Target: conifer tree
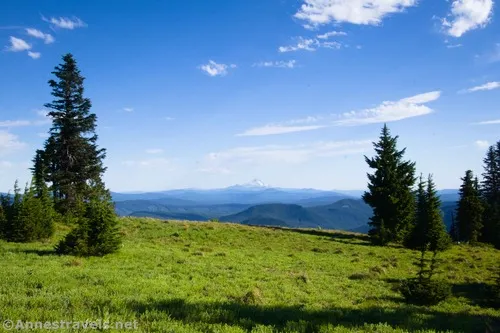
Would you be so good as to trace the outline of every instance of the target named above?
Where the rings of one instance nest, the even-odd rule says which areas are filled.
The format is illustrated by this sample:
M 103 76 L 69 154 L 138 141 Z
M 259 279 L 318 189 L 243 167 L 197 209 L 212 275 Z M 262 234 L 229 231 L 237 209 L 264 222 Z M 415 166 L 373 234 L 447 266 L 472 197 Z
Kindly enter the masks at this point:
M 5 200 L 3 195 L 0 195 L 0 239 L 5 239 L 5 233 L 6 221 L 6 217 L 3 203 L 4 201 Z
M 5 235 L 5 240 L 14 242 L 18 241 L 22 241 L 22 232 L 23 234 L 22 222 L 20 222 L 20 212 L 22 204 L 22 199 L 21 190 L 19 187 L 17 179 L 14 185 L 14 195 L 11 201 L 10 194 L 7 199 L 9 201 L 8 206 L 6 212 Z
M 415 202 L 414 194 L 412 190 L 416 180 L 415 175 L 415 163 L 403 160 L 406 149 L 401 150 L 397 150 L 397 144 L 398 136 L 392 137 L 387 126 L 384 124 L 379 141 L 374 144 L 376 156 L 372 158 L 364 157 L 370 168 L 376 171 L 372 174 L 368 174 L 369 181 L 368 186 L 369 191 L 364 193 L 363 200 L 373 208 L 373 215 L 370 220 L 371 229 L 369 233 L 374 244 L 384 245 L 392 241 L 401 242 L 406 238 L 412 225 L 414 212 Z
M 407 247 L 421 251 L 430 251 L 434 253 L 446 250 L 451 245 L 451 241 L 446 229 L 441 212 L 441 203 L 431 174 L 425 183 L 421 176 L 417 193 L 417 206 L 414 226 L 406 243 Z
M 72 55 L 67 53 L 63 58 L 63 63 L 57 66 L 52 73 L 57 78 L 49 81 L 54 99 L 51 103 L 45 104 L 53 123 L 43 151 L 37 152 L 34 161 L 33 176 L 41 194 L 47 196 L 44 187 L 45 180 L 51 185 L 50 189 L 57 209 L 65 221 L 76 222 L 76 226 L 56 247 L 57 252 L 62 254 L 89 255 L 102 255 L 116 251 L 120 243 L 116 217 L 111 197 L 102 180 L 102 176 L 106 169 L 103 165 L 105 149 L 98 148 L 96 130 L 97 116 L 90 112 L 91 100 L 84 97 L 84 80 Z
M 413 249 L 422 249 L 422 243 L 425 238 L 426 229 L 427 225 L 427 208 L 426 181 L 425 182 L 422 175 L 420 175 L 417 189 L 416 198 L 416 211 L 414 217 L 414 221 L 410 232 L 408 236 L 405 241 L 405 247 Z
M 49 81 L 52 91 L 53 101 L 44 105 L 50 110 L 48 114 L 52 119 L 53 123 L 50 132 L 50 136 L 45 145 L 44 157 L 47 168 L 48 179 L 51 183 L 58 210 L 62 213 L 70 212 L 77 206 L 79 201 L 88 200 L 91 189 L 87 186 L 91 183 L 101 183 L 101 177 L 105 170 L 103 163 L 106 151 L 97 147 L 96 122 L 97 118 L 95 114 L 90 113 L 91 103 L 90 99 L 84 97 L 84 78 L 81 74 L 76 62 L 71 54 L 65 54 L 63 58 L 63 63 L 57 66 L 52 73 L 56 78 Z M 37 156 L 34 161 L 40 160 L 42 156 Z M 35 168 L 39 174 L 42 168 Z
M 483 220 L 483 227 L 480 239 L 481 241 L 494 244 L 500 248 L 500 141 L 494 146 L 490 146 L 484 160 L 484 167 L 483 180 L 481 184 L 481 196 L 483 200 L 484 207 Z
M 83 256 L 102 256 L 117 251 L 121 243 L 121 239 L 117 225 L 117 218 L 114 209 L 114 205 L 111 198 L 110 192 L 98 187 L 95 189 L 91 199 L 85 206 L 85 212 L 83 216 L 79 217 L 78 226 L 69 233 L 56 247 L 57 254 L 69 254 Z
M 459 234 L 458 227 L 456 221 L 455 215 L 452 211 L 451 216 L 451 224 L 449 234 L 452 240 L 455 241 L 459 241 Z
M 477 177 L 475 179 L 472 171 L 468 170 L 462 179 L 463 183 L 459 191 L 460 197 L 456 212 L 456 217 L 459 234 L 459 240 L 461 241 L 474 243 L 479 241 L 483 224 L 482 222 L 484 210 L 479 191 Z

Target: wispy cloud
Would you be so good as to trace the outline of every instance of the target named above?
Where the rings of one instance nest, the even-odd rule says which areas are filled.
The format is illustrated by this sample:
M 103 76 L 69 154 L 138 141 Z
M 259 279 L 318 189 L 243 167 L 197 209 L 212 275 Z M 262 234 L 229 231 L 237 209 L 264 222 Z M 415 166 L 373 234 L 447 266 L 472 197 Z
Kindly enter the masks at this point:
M 294 16 L 298 19 L 305 21 L 307 26 L 315 26 L 333 23 L 348 23 L 362 25 L 377 25 L 381 23 L 383 18 L 390 14 L 403 12 L 407 8 L 417 5 L 417 0 L 303 0 L 303 4 L 299 10 Z
M 450 49 L 462 47 L 464 45 L 460 44 L 454 44 L 449 41 L 450 40 L 446 40 L 443 42 L 447 45 L 445 46 Z
M 236 135 L 239 136 L 262 136 L 283 134 L 308 131 L 319 129 L 325 127 L 324 125 L 295 126 L 283 125 L 265 125 L 265 126 L 253 128 L 246 131 Z
M 476 142 L 475 140 L 475 145 L 480 149 L 487 149 L 490 145 L 488 141 L 484 140 L 477 140 Z
M 41 57 L 41 53 L 40 52 L 36 52 L 28 51 L 28 56 L 32 58 L 33 59 L 39 59 Z
M 344 118 L 336 121 L 333 123 L 338 126 L 352 126 L 379 123 L 399 121 L 405 119 L 429 114 L 433 112 L 433 110 L 424 104 L 437 100 L 441 95 L 441 91 L 434 91 L 402 99 L 398 101 L 385 101 L 380 105 L 376 107 L 359 111 L 355 111 L 344 113 L 340 118 Z
M 175 118 L 167 116 L 168 117 L 164 117 L 164 120 L 169 121 L 175 120 Z
M 495 81 L 493 82 L 489 82 L 485 84 L 477 86 L 465 90 L 459 91 L 462 92 L 470 92 L 485 91 L 492 90 L 500 88 L 500 82 Z
M 26 145 L 25 143 L 21 142 L 17 136 L 6 131 L 1 131 L 0 129 L 0 155 L 3 155 L 22 148 Z
M 315 36 L 320 39 L 329 39 L 330 37 L 341 36 L 345 36 L 348 34 L 342 31 L 332 31 L 322 34 Z
M 123 111 L 128 112 L 133 112 L 134 110 L 134 108 L 130 107 L 125 107 L 124 106 Z
M 231 68 L 236 68 L 237 66 L 233 64 L 229 65 L 225 64 L 220 64 L 210 59 L 208 63 L 204 65 L 200 65 L 198 68 L 203 71 L 207 74 L 212 77 L 219 76 L 224 76 L 228 74 L 228 69 Z
M 42 17 L 43 20 L 52 24 L 53 26 L 58 28 L 72 30 L 76 28 L 87 27 L 87 24 L 84 22 L 79 18 L 74 16 L 74 17 L 70 18 L 66 17 L 52 17 L 48 19 L 44 17 Z
M 274 163 L 300 164 L 314 158 L 351 155 L 356 154 L 361 154 L 371 149 L 373 140 L 353 140 L 351 141 L 339 141 L 319 142 L 296 145 L 271 145 L 248 147 L 240 147 L 208 154 L 203 160 L 201 170 L 224 170 L 230 172 L 241 165 L 249 164 L 258 165 L 268 165 Z
M 160 154 L 164 152 L 164 150 L 163 149 L 155 148 L 151 148 L 146 150 L 146 153 L 151 154 Z
M 291 52 L 303 50 L 306 51 L 315 51 L 320 48 L 336 49 L 340 49 L 342 46 L 342 44 L 338 42 L 321 41 L 317 39 L 308 39 L 301 37 L 297 37 L 297 43 L 292 45 L 285 46 L 281 46 L 277 49 L 282 53 Z
M 10 46 L 7 47 L 7 50 L 13 52 L 17 52 L 29 50 L 33 47 L 32 46 L 24 40 L 22 39 L 11 36 L 10 37 Z
M 281 68 L 285 68 L 292 69 L 296 67 L 296 60 L 290 60 L 288 61 L 271 61 L 255 63 L 253 66 L 256 67 L 268 67 Z
M 491 125 L 500 124 L 500 119 L 495 119 L 497 120 L 492 120 L 484 121 L 476 123 L 474 124 L 479 125 Z
M 490 22 L 493 12 L 493 0 L 454 0 L 452 3 L 450 12 L 447 18 L 442 19 L 442 26 L 446 33 L 447 34 L 454 37 L 460 37 L 467 32 L 476 29 L 485 27 Z
M 425 105 L 440 98 L 442 92 L 438 91 L 421 94 L 395 101 L 387 101 L 383 102 L 377 107 L 356 111 L 347 112 L 342 114 L 333 114 L 320 116 L 311 116 L 300 119 L 290 120 L 286 122 L 270 124 L 249 129 L 236 136 L 259 136 L 274 135 L 315 130 L 327 127 L 338 126 L 357 126 L 370 124 L 399 121 L 404 119 L 426 115 L 432 113 L 432 109 Z
M 27 34 L 31 36 L 36 38 L 43 39 L 45 44 L 50 44 L 54 42 L 55 41 L 54 37 L 50 34 L 46 33 L 43 33 L 42 31 L 32 28 L 27 28 L 26 30 Z

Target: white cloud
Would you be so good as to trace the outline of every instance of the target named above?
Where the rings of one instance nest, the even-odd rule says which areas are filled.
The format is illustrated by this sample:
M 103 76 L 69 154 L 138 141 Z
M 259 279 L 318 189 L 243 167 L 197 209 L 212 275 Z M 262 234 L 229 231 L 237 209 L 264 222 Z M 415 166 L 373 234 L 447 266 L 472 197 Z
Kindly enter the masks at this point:
M 26 30 L 27 34 L 31 36 L 36 38 L 43 39 L 45 44 L 50 44 L 54 42 L 55 41 L 54 37 L 50 34 L 43 33 L 42 31 L 32 28 L 27 28 Z
M 323 34 L 315 36 L 320 39 L 329 39 L 330 37 L 339 36 L 346 36 L 347 34 L 347 33 L 340 31 L 332 31 Z
M 402 99 L 398 101 L 386 101 L 377 107 L 364 110 L 345 113 L 340 118 L 344 118 L 336 121 L 333 123 L 338 126 L 352 126 L 368 124 L 380 123 L 397 121 L 413 117 L 421 116 L 429 114 L 433 112 L 432 109 L 424 105 L 425 104 L 439 99 L 441 93 L 439 90 L 427 93 L 421 94 L 411 97 Z
M 276 125 L 265 125 L 265 126 L 253 128 L 246 131 L 236 135 L 239 136 L 264 136 L 271 135 L 284 134 L 298 132 L 309 131 L 319 129 L 325 127 L 320 125 L 316 126 L 315 125 L 305 126 L 298 126 Z
M 203 65 L 199 66 L 199 68 L 210 76 L 212 77 L 219 76 L 224 76 L 228 74 L 228 68 L 236 68 L 237 66 L 233 64 L 229 65 L 223 64 L 219 64 L 212 60 L 209 60 L 208 64 Z
M 32 58 L 33 59 L 39 59 L 41 57 L 41 53 L 40 52 L 36 52 L 28 51 L 28 56 Z
M 458 48 L 464 46 L 461 44 L 447 44 L 446 47 L 450 49 L 454 48 Z
M 291 60 L 289 61 L 272 61 L 262 62 L 254 64 L 254 67 L 268 67 L 283 68 L 287 68 L 292 69 L 296 67 L 296 60 Z
M 129 107 L 125 107 L 124 106 L 123 111 L 128 112 L 133 112 L 134 110 L 134 108 Z
M 202 169 L 211 170 L 232 170 L 239 165 L 244 164 L 258 164 L 267 165 L 270 163 L 283 163 L 296 164 L 305 162 L 313 158 L 339 156 L 346 155 L 361 154 L 371 149 L 373 140 L 354 140 L 348 141 L 319 142 L 307 144 L 293 145 L 271 145 L 252 147 L 240 147 L 218 152 L 208 154 L 204 159 Z
M 300 10 L 294 16 L 299 19 L 305 21 L 308 26 L 315 26 L 333 23 L 347 23 L 365 25 L 376 25 L 380 24 L 383 18 L 389 14 L 402 12 L 407 8 L 417 5 L 417 0 L 304 0 Z
M 11 36 L 10 37 L 10 44 L 12 44 L 8 47 L 7 48 L 8 51 L 17 52 L 23 51 L 30 50 L 32 46 L 28 43 L 22 39 Z
M 37 133 L 37 136 L 41 138 L 45 138 L 44 139 L 49 137 L 50 136 L 48 132 L 39 132 L 41 133 Z
M 485 91 L 496 89 L 500 88 L 500 82 L 488 82 L 488 83 L 478 86 L 467 89 L 466 92 L 470 92 Z
M 168 117 L 164 117 L 164 120 L 169 121 L 175 120 L 175 118 L 167 116 Z
M 164 150 L 163 149 L 155 148 L 150 148 L 152 149 L 148 149 L 147 148 L 146 153 L 151 154 L 160 154 L 164 152 Z
M 338 42 L 334 42 L 320 41 L 317 39 L 306 39 L 302 37 L 298 37 L 297 40 L 298 40 L 297 44 L 285 46 L 281 46 L 277 49 L 282 53 L 291 52 L 302 50 L 309 51 L 315 51 L 320 48 L 340 49 L 342 46 L 342 44 Z
M 50 23 L 54 26 L 63 29 L 67 29 L 72 30 L 76 28 L 85 27 L 87 26 L 87 24 L 77 17 L 70 18 L 66 17 L 62 17 L 56 18 L 57 17 L 52 17 L 49 19 L 42 17 L 43 20 Z
M 11 151 L 23 148 L 25 145 L 25 143 L 21 142 L 17 136 L 6 131 L 0 131 L 0 155 L 2 155 L 11 152 Z
M 450 13 L 448 15 L 449 19 L 446 18 L 442 19 L 442 25 L 448 35 L 455 37 L 460 37 L 468 31 L 484 27 L 489 23 L 493 13 L 493 0 L 453 0 Z
M 498 120 L 494 120 L 484 121 L 476 123 L 478 125 L 491 125 L 500 124 L 500 119 L 496 119 Z
M 475 145 L 480 149 L 487 149 L 490 145 L 488 141 L 484 140 L 477 140 L 476 142 L 475 140 Z

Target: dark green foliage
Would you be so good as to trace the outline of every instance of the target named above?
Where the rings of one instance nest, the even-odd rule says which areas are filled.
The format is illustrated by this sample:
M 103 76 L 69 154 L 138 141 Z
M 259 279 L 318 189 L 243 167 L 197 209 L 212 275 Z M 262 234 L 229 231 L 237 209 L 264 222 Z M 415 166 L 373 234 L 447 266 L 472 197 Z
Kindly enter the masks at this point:
M 414 278 L 410 278 L 402 282 L 400 290 L 407 303 L 425 306 L 435 305 L 447 299 L 451 294 L 451 285 L 443 281 Z
M 432 279 L 436 272 L 439 262 L 437 258 L 438 250 L 434 250 L 431 259 L 426 258 L 426 250 L 422 248 L 419 261 L 415 265 L 420 268 L 416 278 L 410 278 L 402 282 L 400 287 L 400 291 L 407 303 L 419 305 L 436 305 L 450 296 L 451 296 L 451 285 L 445 281 Z
M 443 251 L 447 249 L 451 246 L 451 241 L 446 229 L 441 212 L 441 204 L 434 182 L 430 174 L 426 182 L 420 177 L 417 193 L 417 201 L 414 225 L 412 230 L 404 245 L 409 248 L 421 251 Z
M 60 254 L 68 254 L 82 256 L 102 256 L 117 251 L 121 243 L 119 232 L 117 225 L 117 217 L 115 214 L 113 204 L 110 196 L 108 192 L 101 189 L 96 191 L 91 198 L 90 201 L 85 203 L 85 210 L 83 215 L 78 218 L 78 224 L 56 247 L 56 252 Z
M 453 212 L 449 215 L 451 215 L 451 224 L 449 232 L 450 237 L 454 242 L 459 241 L 459 234 L 458 227 L 456 221 L 455 215 Z
M 392 241 L 401 242 L 406 238 L 413 221 L 415 202 L 414 195 L 412 189 L 416 181 L 415 174 L 415 163 L 402 160 L 406 150 L 397 150 L 397 142 L 398 136 L 392 138 L 389 130 L 385 124 L 381 133 L 380 140 L 374 144 L 376 156 L 372 158 L 364 157 L 370 168 L 375 170 L 374 174 L 368 174 L 369 183 L 368 186 L 369 191 L 364 193 L 363 200 L 373 208 L 373 215 L 370 220 L 371 229 L 369 233 L 374 244 L 384 245 Z
M 6 219 L 6 213 L 4 209 L 4 205 L 5 197 L 2 195 L 0 195 L 0 239 L 4 239 L 5 237 L 5 229 L 7 220 Z
M 38 183 L 46 172 L 46 179 L 51 183 L 53 195 L 58 211 L 62 213 L 72 212 L 79 200 L 85 200 L 89 198 L 89 182 L 101 183 L 101 177 L 105 170 L 102 160 L 105 156 L 105 150 L 97 148 L 96 122 L 97 118 L 95 114 L 90 113 L 91 101 L 83 96 L 84 90 L 83 84 L 84 80 L 80 73 L 75 60 L 71 54 L 66 54 L 63 58 L 63 63 L 56 67 L 52 73 L 57 79 L 48 81 L 55 99 L 51 102 L 44 105 L 51 111 L 47 114 L 52 118 L 53 122 L 49 138 L 46 142 L 44 152 L 38 151 L 35 160 L 34 174 Z
M 459 241 L 476 243 L 479 239 L 483 225 L 483 216 L 484 210 L 479 191 L 477 179 L 475 179 L 471 170 L 467 170 L 464 178 L 462 178 L 463 182 L 460 189 L 460 199 L 458 203 L 456 214 L 456 222 L 458 227 Z
M 49 238 L 54 234 L 54 223 L 55 213 L 53 209 L 52 202 L 46 190 L 40 194 L 42 196 L 37 196 L 35 186 L 26 187 L 22 197 L 17 182 L 14 186 L 14 197 L 12 203 L 9 198 L 2 198 L 2 209 L 5 213 L 2 225 L 2 237 L 8 241 L 17 242 L 29 242 Z
M 484 204 L 483 223 L 483 228 L 480 237 L 481 241 L 495 244 L 500 249 L 500 140 L 495 146 L 491 146 L 488 150 L 484 162 L 484 167 L 483 180 L 481 184 L 481 195 Z

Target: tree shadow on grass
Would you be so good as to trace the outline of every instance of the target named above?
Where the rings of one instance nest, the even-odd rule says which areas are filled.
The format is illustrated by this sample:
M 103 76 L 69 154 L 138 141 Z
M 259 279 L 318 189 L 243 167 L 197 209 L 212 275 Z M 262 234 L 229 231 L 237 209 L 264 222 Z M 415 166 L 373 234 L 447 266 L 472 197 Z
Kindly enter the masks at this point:
M 21 250 L 17 250 L 16 252 L 28 254 L 35 254 L 39 256 L 59 256 L 54 249 L 19 249 Z
M 293 232 L 303 234 L 311 235 L 321 237 L 325 237 L 340 241 L 342 240 L 346 243 L 350 243 L 360 245 L 371 245 L 369 236 L 365 234 L 346 232 L 330 230 L 303 229 L 289 228 L 283 227 L 269 226 L 258 226 L 264 228 L 275 230 L 279 230 L 289 232 Z
M 410 331 L 427 330 L 479 333 L 500 331 L 500 318 L 491 316 L 481 316 L 468 313 L 447 313 L 420 307 L 401 305 L 397 307 L 337 308 L 322 310 L 307 310 L 300 306 L 264 306 L 244 304 L 240 302 L 189 303 L 182 299 L 170 299 L 172 300 L 152 301 L 147 303 L 133 302 L 129 303 L 129 308 L 140 316 L 144 314 L 146 319 L 149 312 L 163 312 L 171 318 L 187 324 L 205 326 L 209 324 L 225 324 L 233 326 L 237 326 L 249 331 L 257 325 L 263 325 L 274 326 L 277 330 L 282 330 L 288 327 L 301 327 L 302 332 L 313 333 L 319 332 L 325 325 L 340 326 L 348 328 L 360 328 L 365 324 L 387 323 L 393 327 Z
M 494 307 L 496 304 L 495 300 L 493 297 L 493 286 L 489 284 L 485 283 L 463 283 L 461 284 L 453 284 L 452 288 L 453 294 L 457 297 L 463 297 L 468 299 L 473 305 L 477 305 L 481 307 Z

